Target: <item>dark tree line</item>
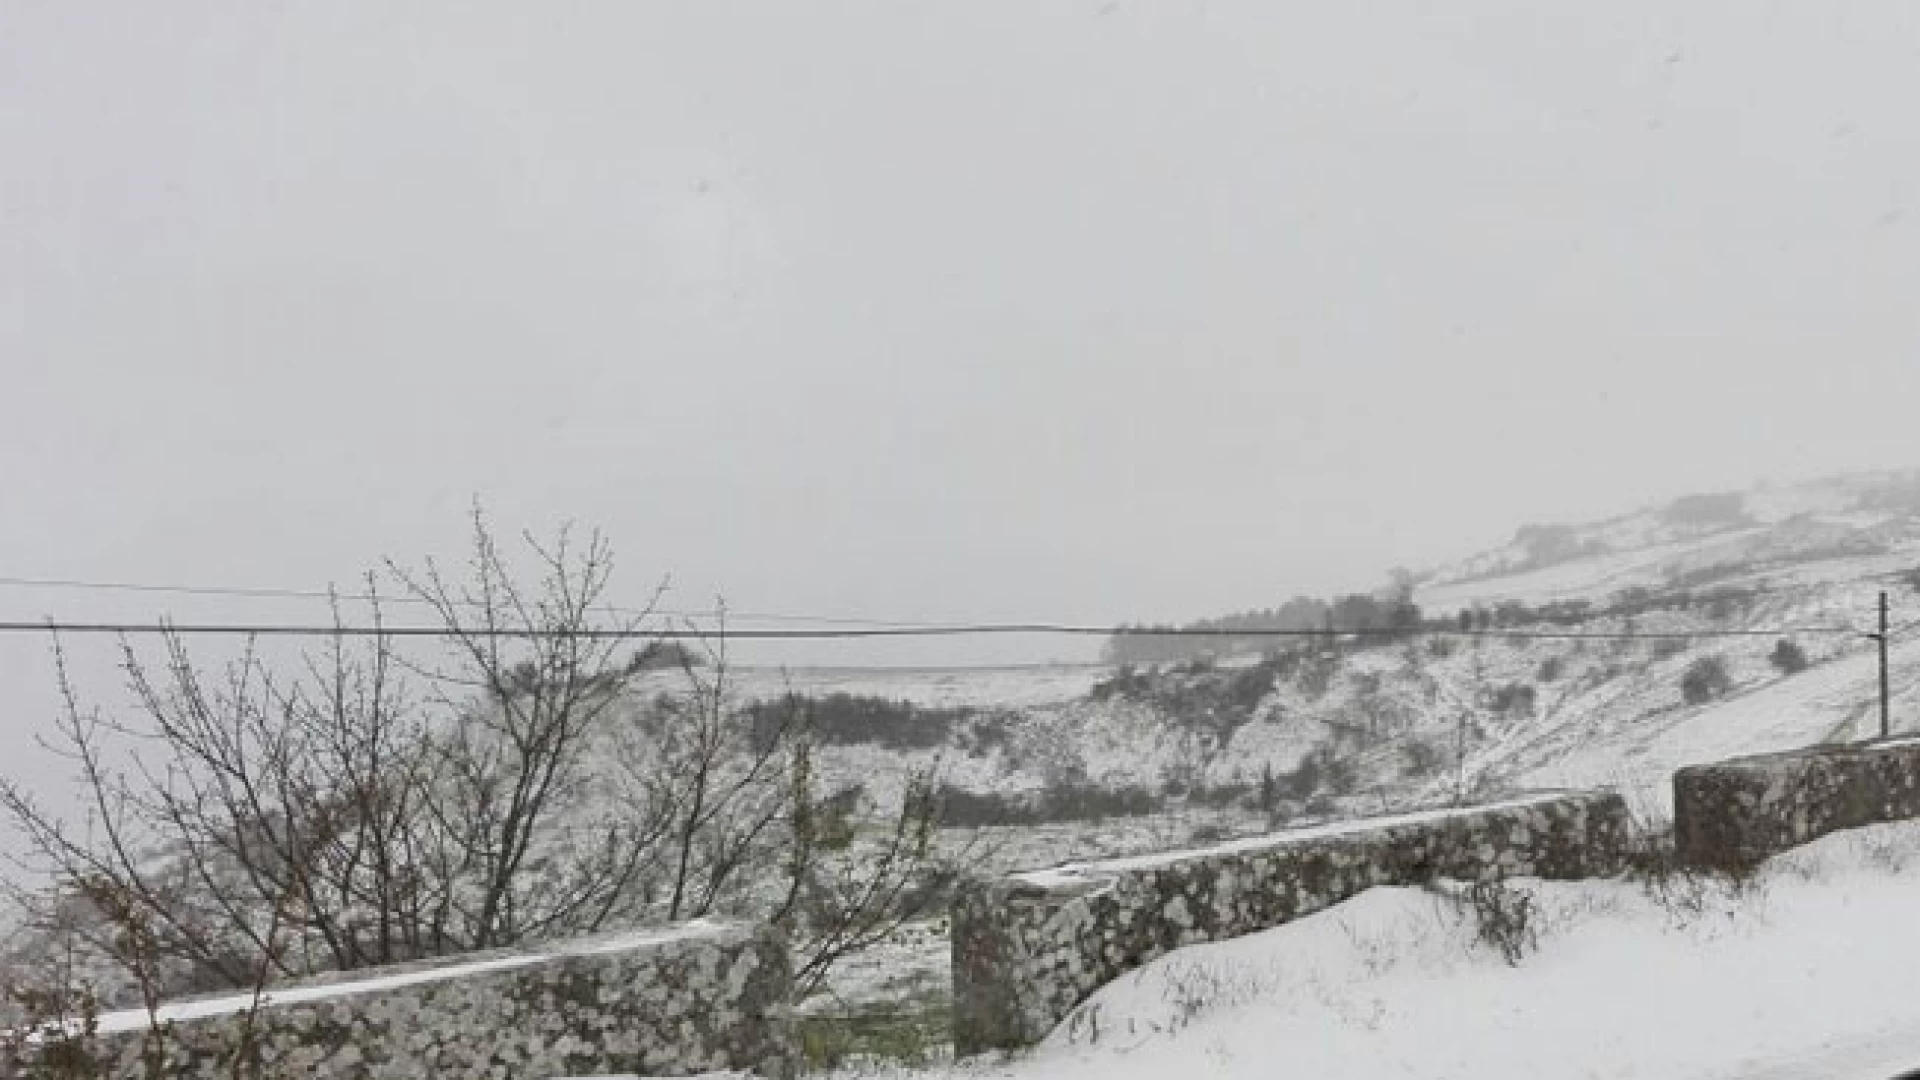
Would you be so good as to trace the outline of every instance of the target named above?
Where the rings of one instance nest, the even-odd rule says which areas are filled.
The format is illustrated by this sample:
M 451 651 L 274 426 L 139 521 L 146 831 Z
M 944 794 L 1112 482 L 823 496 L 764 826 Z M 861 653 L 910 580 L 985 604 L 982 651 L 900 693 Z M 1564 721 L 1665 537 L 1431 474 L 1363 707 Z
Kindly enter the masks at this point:
M 1299 596 L 1278 607 L 1207 618 L 1184 624 L 1128 625 L 1107 640 L 1102 659 L 1117 664 L 1142 665 L 1176 663 L 1204 656 L 1223 656 L 1286 651 L 1301 644 L 1301 638 L 1276 636 L 1269 632 L 1282 631 L 1332 639 L 1349 633 L 1389 638 L 1394 631 L 1412 631 L 1423 626 L 1423 617 L 1408 584 L 1398 583 L 1377 594 L 1354 593 L 1327 600 Z

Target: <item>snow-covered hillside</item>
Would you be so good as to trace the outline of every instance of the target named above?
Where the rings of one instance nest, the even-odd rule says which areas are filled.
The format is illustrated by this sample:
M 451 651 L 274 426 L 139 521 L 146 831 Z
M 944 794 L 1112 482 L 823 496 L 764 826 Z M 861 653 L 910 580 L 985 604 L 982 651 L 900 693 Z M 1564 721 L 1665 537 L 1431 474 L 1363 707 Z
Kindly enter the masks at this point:
M 937 763 L 951 782 L 971 790 L 1034 791 L 1063 778 L 1176 791 L 1198 785 L 1251 788 L 1297 772 L 1312 754 L 1340 766 L 1284 809 L 1291 815 L 1370 811 L 1540 785 L 1631 787 L 1641 803 L 1661 805 L 1671 771 L 1683 764 L 1825 740 L 1867 737 L 1877 731 L 1877 664 L 1872 640 L 1878 593 L 1891 592 L 1895 628 L 1920 620 L 1920 595 L 1907 576 L 1920 562 L 1920 473 L 1884 473 L 1727 495 L 1698 496 L 1595 524 L 1523 528 L 1513 544 L 1426 574 L 1415 598 L 1430 620 L 1478 609 L 1500 616 L 1470 635 L 1430 634 L 1395 643 L 1354 642 L 1259 663 L 1252 656 L 1223 660 L 1216 670 L 1163 668 L 1134 685 L 1082 667 L 974 672 L 754 672 L 741 693 L 850 693 L 1002 713 L 1009 718 L 1002 744 L 935 747 L 904 754 L 869 746 L 829 747 L 827 774 L 884 789 L 886 775 Z M 1920 632 L 1893 635 L 1893 707 L 1896 730 L 1920 727 Z M 1700 664 L 1717 665 L 1727 679 L 1688 701 L 1681 681 Z M 1805 656 L 1805 671 L 1775 657 L 1783 639 Z

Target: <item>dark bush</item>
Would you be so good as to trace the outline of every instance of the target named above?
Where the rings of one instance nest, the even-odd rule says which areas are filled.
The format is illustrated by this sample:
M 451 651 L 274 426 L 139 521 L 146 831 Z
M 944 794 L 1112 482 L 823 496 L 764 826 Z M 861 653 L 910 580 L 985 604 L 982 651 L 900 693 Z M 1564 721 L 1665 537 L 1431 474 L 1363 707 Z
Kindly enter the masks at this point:
M 1444 764 L 1444 756 L 1441 750 L 1432 743 L 1413 739 L 1402 746 L 1403 759 L 1402 774 L 1408 778 L 1418 778 L 1432 775 L 1438 772 Z
M 1278 679 L 1281 665 L 1278 660 L 1264 660 L 1259 663 L 1232 673 L 1221 694 L 1222 703 L 1227 707 L 1251 714 L 1273 689 Z
M 1488 706 L 1496 713 L 1513 716 L 1531 715 L 1536 705 L 1537 693 L 1534 687 L 1525 683 L 1515 682 L 1496 688 L 1488 697 Z
M 1778 641 L 1769 656 L 1770 663 L 1784 675 L 1793 675 L 1805 670 L 1810 664 L 1803 648 L 1793 641 L 1783 638 Z
M 1205 733 L 1217 745 L 1225 745 L 1237 729 L 1250 721 L 1262 700 L 1272 691 L 1282 673 L 1300 663 L 1295 657 L 1274 657 L 1243 668 L 1216 668 L 1211 662 L 1185 664 L 1171 670 L 1139 671 L 1123 665 L 1109 678 L 1096 682 L 1088 694 L 1095 702 L 1118 699 L 1152 705 L 1174 726 Z
M 943 785 L 937 795 L 940 811 L 940 820 L 943 825 L 957 827 L 976 827 L 1037 824 L 1037 813 L 1028 800 L 996 792 L 978 793 L 951 785 Z
M 815 807 L 816 842 L 825 850 L 843 850 L 850 846 L 856 834 L 855 817 L 866 797 L 864 785 L 854 784 L 820 800 Z
M 1028 826 L 1065 822 L 1095 822 L 1114 817 L 1140 816 L 1163 811 L 1165 802 L 1148 788 L 1137 786 L 1105 788 L 1090 784 L 1068 783 L 1051 785 L 1037 794 L 1013 795 L 992 792 L 980 793 L 945 784 L 938 793 L 941 824 L 955 827 Z
M 757 736 L 777 731 L 795 708 L 802 711 L 816 741 L 828 745 L 872 744 L 895 750 L 924 749 L 948 745 L 953 741 L 956 727 L 973 715 L 972 710 L 922 707 L 909 702 L 840 693 L 818 698 L 796 695 L 780 699 L 754 702 L 746 708 Z
M 689 668 L 700 668 L 707 665 L 707 658 L 679 641 L 656 641 L 648 644 L 635 652 L 628 664 L 628 670 L 633 672 L 659 670 L 683 670 Z
M 1697 659 L 1687 668 L 1681 679 L 1682 698 L 1689 704 L 1702 704 L 1722 696 L 1732 689 L 1732 680 L 1723 659 L 1717 656 L 1710 656 Z
M 1351 762 L 1339 756 L 1330 744 L 1322 744 L 1305 755 L 1294 770 L 1273 775 L 1272 788 L 1275 796 L 1294 801 L 1307 801 L 1317 795 L 1335 795 L 1349 793 L 1357 781 L 1357 771 Z
M 1562 658 L 1555 656 L 1550 656 L 1541 661 L 1536 672 L 1536 677 L 1538 681 L 1543 683 L 1556 681 L 1563 675 L 1565 663 Z
M 1088 784 L 1064 784 L 1051 786 L 1042 791 L 1039 803 L 1040 820 L 1044 822 L 1091 822 L 1113 817 L 1139 816 L 1157 813 L 1164 809 L 1164 802 L 1145 786 L 1128 786 L 1110 789 Z

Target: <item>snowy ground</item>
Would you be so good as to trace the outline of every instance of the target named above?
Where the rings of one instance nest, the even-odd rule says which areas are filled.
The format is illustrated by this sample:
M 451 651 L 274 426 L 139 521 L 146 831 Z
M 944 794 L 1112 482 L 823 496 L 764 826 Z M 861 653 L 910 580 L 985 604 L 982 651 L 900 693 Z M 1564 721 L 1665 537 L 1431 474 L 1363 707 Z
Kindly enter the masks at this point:
M 1908 823 L 1837 835 L 1774 861 L 1745 894 L 1716 888 L 1694 905 L 1655 903 L 1640 886 L 1626 882 L 1520 883 L 1540 904 L 1541 947 L 1514 967 L 1478 942 L 1460 908 L 1418 889 L 1376 889 L 1322 914 L 1259 935 L 1179 951 L 1099 991 L 1086 1009 L 1095 1018 L 1012 1063 L 966 1064 L 954 1071 L 1019 1080 L 1162 1078 L 1170 1076 L 1532 1080 L 1541 1076 L 1679 1080 L 1887 1078 L 1920 1064 L 1920 1001 L 1912 994 L 1920 954 L 1920 824 Z

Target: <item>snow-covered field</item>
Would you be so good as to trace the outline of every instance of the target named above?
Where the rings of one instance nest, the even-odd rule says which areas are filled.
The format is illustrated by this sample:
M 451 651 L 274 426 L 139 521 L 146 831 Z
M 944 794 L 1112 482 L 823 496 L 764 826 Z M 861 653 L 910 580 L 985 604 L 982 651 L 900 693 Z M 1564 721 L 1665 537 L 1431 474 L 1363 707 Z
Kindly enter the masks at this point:
M 1516 883 L 1536 899 L 1539 948 L 1513 966 L 1478 940 L 1464 908 L 1420 889 L 1376 889 L 1321 914 L 1254 936 L 1180 950 L 1097 992 L 1078 1024 L 1064 1025 L 1037 1051 L 1009 1063 L 963 1063 L 958 1072 L 1020 1080 L 1162 1080 L 1170 1076 L 1501 1080 L 1544 1077 L 1599 1077 L 1644 1080 L 1883 1080 L 1920 1064 L 1920 1012 L 1912 993 L 1920 952 L 1920 824 L 1904 823 L 1836 835 L 1777 859 L 1744 891 L 1714 886 L 1696 903 L 1658 903 L 1633 882 Z

